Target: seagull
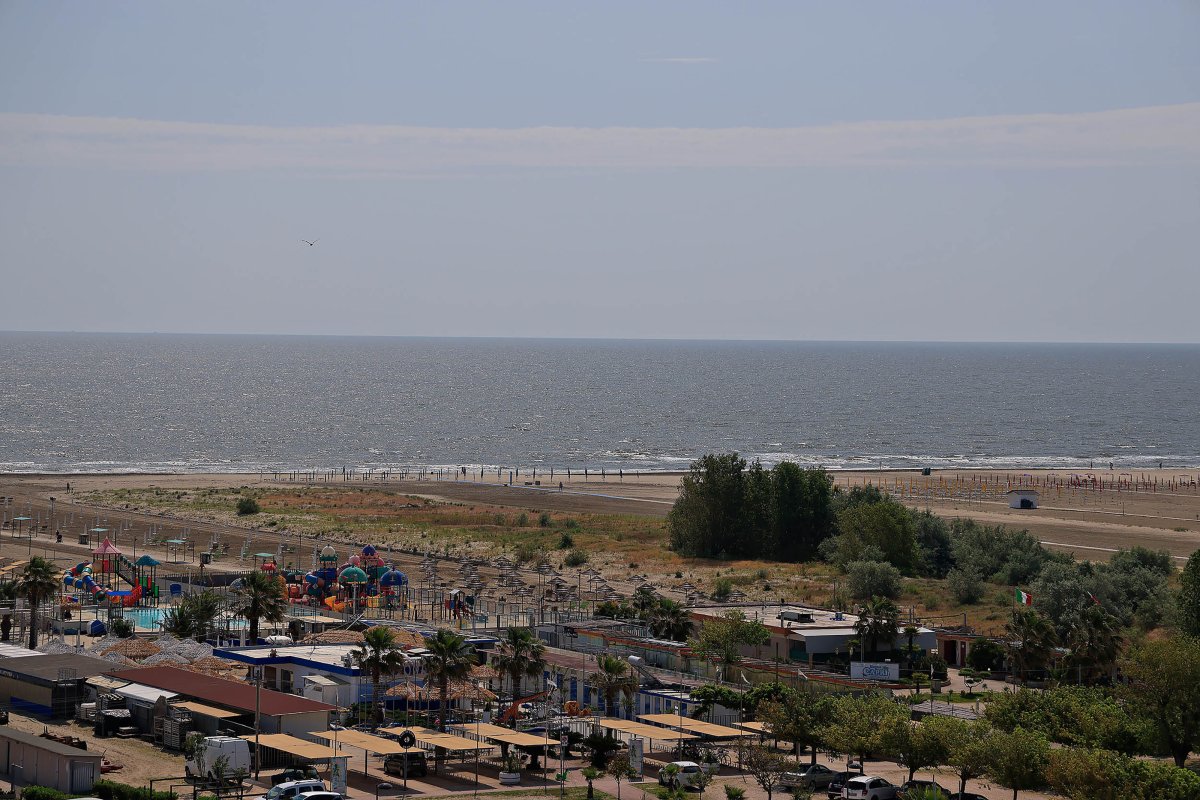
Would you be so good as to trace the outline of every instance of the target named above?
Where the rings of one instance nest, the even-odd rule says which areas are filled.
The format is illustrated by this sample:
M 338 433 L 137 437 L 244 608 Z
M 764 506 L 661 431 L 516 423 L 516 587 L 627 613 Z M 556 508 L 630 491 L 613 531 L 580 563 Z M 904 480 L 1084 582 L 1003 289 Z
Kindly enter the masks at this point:
M 306 244 L 311 247 L 315 245 L 319 239 L 316 239 L 312 241 L 310 241 L 302 239 L 302 241 Z

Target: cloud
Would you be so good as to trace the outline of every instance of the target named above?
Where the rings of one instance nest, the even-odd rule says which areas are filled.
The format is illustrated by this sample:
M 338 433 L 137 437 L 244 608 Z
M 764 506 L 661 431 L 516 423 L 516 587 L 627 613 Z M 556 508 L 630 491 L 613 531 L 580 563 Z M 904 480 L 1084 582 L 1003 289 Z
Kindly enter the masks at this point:
M 223 170 L 285 170 L 334 174 L 429 175 L 484 169 L 592 168 L 615 169 L 698 168 L 790 168 L 824 166 L 987 166 L 991 167 L 1200 166 L 1200 103 L 1069 114 L 1039 114 L 901 121 L 871 121 L 788 128 L 660 128 L 610 127 L 447 128 L 364 125 L 320 127 L 283 127 L 160 121 L 139 119 L 0 113 L 0 165 L 176 171 Z
M 658 57 L 654 58 L 649 58 L 641 59 L 645 63 L 693 64 L 716 63 L 717 59 L 710 57 Z

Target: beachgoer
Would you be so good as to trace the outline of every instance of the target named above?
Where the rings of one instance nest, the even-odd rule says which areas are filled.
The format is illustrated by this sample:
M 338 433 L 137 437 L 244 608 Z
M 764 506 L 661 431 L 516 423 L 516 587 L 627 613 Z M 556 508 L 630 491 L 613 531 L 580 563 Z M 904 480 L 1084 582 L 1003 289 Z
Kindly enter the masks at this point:
M 563 491 L 563 483 L 561 480 L 559 483 L 559 488 L 560 492 Z

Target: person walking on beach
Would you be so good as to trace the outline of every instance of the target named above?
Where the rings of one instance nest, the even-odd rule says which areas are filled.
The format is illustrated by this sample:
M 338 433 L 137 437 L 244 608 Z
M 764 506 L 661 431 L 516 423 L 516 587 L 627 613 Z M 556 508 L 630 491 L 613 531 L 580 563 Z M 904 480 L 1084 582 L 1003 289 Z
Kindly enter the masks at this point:
M 559 481 L 559 489 L 561 493 L 563 490 L 563 482 L 561 481 Z

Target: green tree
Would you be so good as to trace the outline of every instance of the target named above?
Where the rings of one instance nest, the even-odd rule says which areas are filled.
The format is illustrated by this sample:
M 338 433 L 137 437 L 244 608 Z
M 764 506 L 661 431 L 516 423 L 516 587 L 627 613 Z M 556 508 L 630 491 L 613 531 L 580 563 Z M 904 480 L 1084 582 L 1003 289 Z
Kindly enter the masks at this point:
M 683 477 L 679 496 L 668 515 L 668 529 L 672 548 L 687 556 L 711 558 L 724 554 L 731 556 L 745 555 L 746 484 L 745 480 L 746 462 L 735 453 L 706 455 L 692 464 L 687 474 Z
M 908 780 L 912 780 L 917 770 L 943 765 L 948 757 L 948 748 L 936 728 L 928 728 L 922 723 L 915 723 L 897 716 L 886 721 L 882 734 L 883 751 L 888 754 L 898 763 L 908 769 Z
M 959 792 L 965 792 L 967 781 L 984 775 L 990 762 L 992 751 L 990 740 L 992 730 L 986 720 L 969 721 L 950 716 L 931 716 L 925 718 L 921 724 L 927 734 L 937 739 L 944 752 L 943 764 L 950 767 L 959 780 Z
M 897 599 L 901 593 L 901 575 L 899 570 L 887 562 L 875 561 L 855 561 L 846 565 L 847 580 L 851 595 L 856 600 L 865 600 L 875 596 Z
M 510 627 L 506 631 L 497 648 L 496 665 L 502 673 L 508 676 L 514 702 L 523 696 L 522 685 L 524 677 L 536 678 L 542 676 L 546 662 L 546 645 L 527 627 Z M 514 717 L 514 728 L 517 721 Z
M 631 780 L 639 776 L 632 768 L 629 755 L 628 750 L 624 750 L 617 753 L 609 759 L 606 767 L 606 771 L 609 776 L 613 778 L 617 785 L 617 798 L 620 800 L 621 792 L 621 783 L 623 779 Z
M 831 534 L 834 519 L 832 507 L 832 485 L 828 474 L 822 469 L 803 469 L 793 462 L 783 461 L 771 469 L 771 523 L 776 550 L 764 550 L 764 554 L 774 553 L 777 559 L 790 562 L 807 560 L 814 556 L 820 543 Z
M 364 631 L 364 641 L 351 651 L 351 658 L 358 668 L 369 672 L 372 688 L 372 697 L 373 719 L 377 724 L 383 721 L 383 711 L 380 699 L 380 692 L 383 675 L 391 675 L 403 667 L 404 659 L 394 631 L 386 626 L 375 626 Z
M 742 769 L 750 774 L 767 795 L 767 800 L 772 800 L 774 790 L 779 787 L 784 773 L 788 771 L 789 763 L 785 757 L 772 748 L 757 743 L 745 744 L 741 749 L 740 760 Z
M 179 638 L 191 638 L 201 642 L 207 639 L 216 620 L 224 608 L 225 598 L 214 590 L 205 590 L 184 596 L 177 605 L 165 612 L 162 619 L 163 630 Z
M 908 721 L 909 710 L 881 693 L 872 692 L 861 696 L 844 695 L 834 699 L 830 725 L 826 727 L 825 742 L 835 750 L 860 757 L 860 763 L 868 754 L 885 752 L 884 732 L 896 721 Z
M 824 733 L 833 716 L 833 704 L 830 694 L 807 690 L 787 690 L 779 700 L 764 702 L 756 713 L 767 725 L 774 737 L 794 743 L 798 756 L 801 749 L 808 748 L 811 753 L 811 763 L 816 765 L 818 749 L 824 742 Z
M 654 636 L 665 639 L 679 642 L 686 641 L 692 631 L 692 623 L 690 615 L 686 608 L 679 603 L 666 599 L 660 599 L 649 615 L 649 627 Z
M 1122 668 L 1126 681 L 1123 693 L 1136 713 L 1140 713 L 1155 724 L 1159 738 L 1178 766 L 1183 767 L 1190 752 L 1200 744 L 1200 639 L 1188 636 L 1180 636 L 1169 639 L 1145 642 L 1133 648 Z
M 618 697 L 623 696 L 631 698 L 637 689 L 637 680 L 627 662 L 615 656 L 603 654 L 597 658 L 597 670 L 590 675 L 590 682 L 605 700 L 605 711 L 608 716 L 618 716 Z
M 1084 610 L 1073 623 L 1068 633 L 1067 646 L 1069 650 L 1068 663 L 1078 682 L 1089 682 L 1109 676 L 1115 669 L 1123 641 L 1116 618 L 1099 605 L 1092 605 Z
M 1200 550 L 1196 550 L 1188 559 L 1180 577 L 1180 586 L 1178 596 L 1178 616 L 1180 628 L 1188 635 L 1200 637 Z
M 690 643 L 695 653 L 720 663 L 726 670 L 741 660 L 741 650 L 743 646 L 760 647 L 770 642 L 770 632 L 760 621 L 747 619 L 744 613 L 738 610 L 728 610 L 719 618 L 707 620 L 700 625 L 698 637 Z
M 449 686 L 452 681 L 461 681 L 466 679 L 474 662 L 473 650 L 467 643 L 465 638 L 449 630 L 439 628 L 433 636 L 425 638 L 425 646 L 429 653 L 425 658 L 425 667 L 428 678 L 438 686 L 441 715 L 441 730 L 445 731 L 448 723 L 449 711 Z
M 895 603 L 884 597 L 874 597 L 861 606 L 854 628 L 864 647 L 864 661 L 867 654 L 879 652 L 880 645 L 884 643 L 890 651 L 898 634 L 899 628 L 899 610 Z
M 1200 774 L 1162 762 L 1134 759 L 1111 751 L 1079 748 L 1063 748 L 1051 751 L 1047 771 L 1047 783 L 1051 788 L 1071 800 L 1194 800 L 1200 796 Z
M 230 610 L 248 620 L 248 639 L 252 644 L 258 642 L 260 621 L 277 624 L 285 620 L 289 602 L 282 577 L 260 570 L 255 570 L 244 576 L 238 589 L 233 593 Z
M 840 535 L 858 542 L 862 548 L 872 547 L 882 552 L 884 559 L 906 574 L 913 574 L 919 557 L 916 539 L 916 528 L 911 514 L 905 506 L 889 496 L 877 502 L 857 505 L 842 509 L 837 516 L 837 527 Z
M 966 661 L 970 667 L 979 671 L 989 672 L 999 669 L 1003 664 L 1006 653 L 1004 648 L 998 643 L 985 637 L 977 637 L 971 642 Z
M 1031 608 L 1014 610 L 1012 617 L 1005 627 L 1009 655 L 1019 680 L 1026 682 L 1032 672 L 1046 668 L 1057 639 L 1053 626 L 1047 618 Z
M 601 772 L 596 767 L 589 766 L 580 770 L 580 774 L 587 782 L 587 796 L 588 800 L 593 800 L 594 794 L 593 781 L 600 776 Z
M 54 599 L 60 590 L 57 571 L 52 562 L 40 556 L 33 556 L 22 570 L 16 582 L 16 591 L 19 597 L 25 600 L 30 612 L 30 619 L 28 649 L 36 649 L 40 624 L 39 614 L 42 605 Z
M 1041 734 L 1018 728 L 1010 733 L 996 733 L 990 737 L 991 757 L 986 773 L 999 784 L 1013 791 L 1013 800 L 1017 800 L 1019 791 L 1039 788 L 1045 783 L 1050 751 L 1049 743 Z

